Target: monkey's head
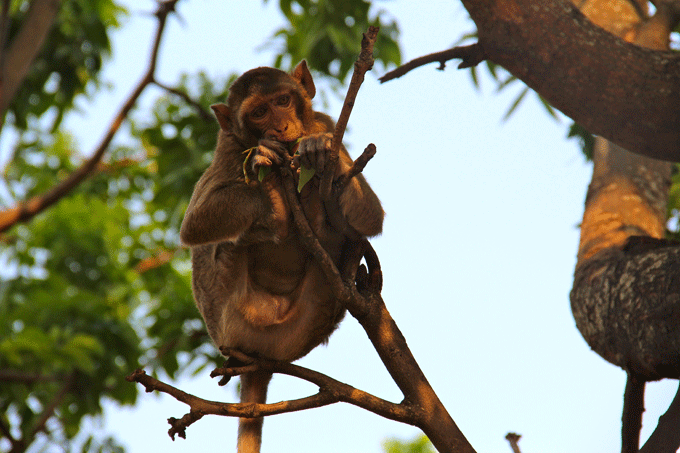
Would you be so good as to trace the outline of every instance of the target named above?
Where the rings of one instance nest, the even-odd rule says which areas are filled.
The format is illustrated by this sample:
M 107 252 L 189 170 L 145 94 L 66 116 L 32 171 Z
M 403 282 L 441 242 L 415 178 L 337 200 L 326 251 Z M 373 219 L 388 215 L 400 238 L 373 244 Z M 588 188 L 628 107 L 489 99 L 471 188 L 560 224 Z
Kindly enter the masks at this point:
M 227 104 L 215 104 L 212 108 L 223 131 L 236 137 L 245 148 L 255 146 L 261 138 L 273 139 L 284 143 L 292 142 L 309 133 L 309 128 L 314 124 L 314 115 L 310 101 L 315 95 L 316 89 L 305 60 L 296 66 L 291 75 L 275 68 L 261 67 L 247 71 L 231 85 Z

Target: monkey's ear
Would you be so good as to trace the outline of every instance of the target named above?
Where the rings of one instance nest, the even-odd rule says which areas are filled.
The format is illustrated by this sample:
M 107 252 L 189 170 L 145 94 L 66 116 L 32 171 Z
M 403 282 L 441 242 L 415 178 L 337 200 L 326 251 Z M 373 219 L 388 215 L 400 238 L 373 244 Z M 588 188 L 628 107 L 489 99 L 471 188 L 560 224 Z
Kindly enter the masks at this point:
M 230 117 L 230 112 L 228 106 L 225 104 L 221 103 L 219 104 L 215 104 L 211 106 L 218 121 L 222 130 L 229 132 L 232 128 L 232 121 Z
M 302 60 L 295 68 L 292 73 L 292 77 L 294 78 L 303 86 L 310 98 L 314 98 L 316 91 L 315 85 L 310 72 L 307 65 L 306 60 Z

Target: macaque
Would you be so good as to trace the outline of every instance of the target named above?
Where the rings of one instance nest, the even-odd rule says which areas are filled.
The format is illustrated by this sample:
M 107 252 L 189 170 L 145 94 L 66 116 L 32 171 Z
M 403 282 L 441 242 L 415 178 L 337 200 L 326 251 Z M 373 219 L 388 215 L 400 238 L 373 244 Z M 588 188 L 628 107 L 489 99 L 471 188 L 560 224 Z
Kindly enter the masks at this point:
M 302 208 L 315 234 L 338 268 L 343 266 L 343 250 L 349 239 L 330 224 L 318 187 L 328 159 L 334 122 L 327 115 L 313 111 L 311 101 L 317 91 L 306 63 L 302 61 L 290 75 L 275 68 L 260 67 L 246 72 L 233 83 L 226 103 L 212 106 L 220 128 L 216 150 L 212 162 L 196 185 L 180 231 L 181 242 L 191 247 L 193 272 L 192 284 L 195 300 L 215 344 L 221 348 L 232 348 L 252 356 L 288 361 L 296 360 L 327 340 L 343 317 L 346 310 L 333 295 L 319 265 L 302 245 L 296 229 L 277 168 L 287 163 L 297 147 L 294 167 L 302 166 L 314 169 L 314 175 L 298 195 Z M 384 213 L 379 200 L 360 173 L 347 184 L 335 203 L 353 235 L 368 237 L 381 233 Z M 241 376 L 241 403 L 264 403 L 271 374 L 256 370 Z M 241 418 L 239 422 L 238 453 L 259 453 L 263 419 Z M 346 172 L 354 162 L 342 146 L 333 179 Z

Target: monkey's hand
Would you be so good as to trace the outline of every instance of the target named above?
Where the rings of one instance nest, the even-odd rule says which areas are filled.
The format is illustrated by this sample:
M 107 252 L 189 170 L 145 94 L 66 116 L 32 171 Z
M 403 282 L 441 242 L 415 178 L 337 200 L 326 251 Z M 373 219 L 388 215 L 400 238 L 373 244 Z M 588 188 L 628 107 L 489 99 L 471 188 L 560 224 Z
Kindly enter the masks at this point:
M 271 139 L 261 139 L 259 142 L 250 159 L 251 164 L 251 168 L 254 174 L 258 174 L 259 168 L 262 167 L 270 167 L 273 165 L 281 165 L 285 162 L 284 158 L 288 153 L 286 146 L 282 143 Z
M 321 175 L 324 169 L 330 153 L 332 137 L 333 133 L 323 133 L 321 134 L 316 134 L 304 137 L 300 141 L 298 147 L 298 155 L 295 163 L 308 168 L 314 169 L 317 175 Z

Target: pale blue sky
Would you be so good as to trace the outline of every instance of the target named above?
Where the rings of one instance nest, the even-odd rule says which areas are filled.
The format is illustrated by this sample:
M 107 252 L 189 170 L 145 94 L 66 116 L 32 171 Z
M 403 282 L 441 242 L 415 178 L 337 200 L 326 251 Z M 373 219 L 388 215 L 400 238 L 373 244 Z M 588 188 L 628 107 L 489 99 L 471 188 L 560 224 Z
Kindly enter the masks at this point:
M 435 391 L 478 452 L 510 452 L 504 437 L 509 430 L 523 435 L 520 445 L 524 453 L 603 453 L 620 451 L 619 431 L 625 374 L 590 351 L 573 324 L 568 297 L 571 284 L 584 198 L 591 171 L 574 142 L 565 140 L 567 121 L 554 122 L 531 97 L 504 124 L 501 119 L 521 86 L 497 96 L 490 81 L 482 76 L 482 92 L 474 91 L 468 72 L 456 70 L 454 61 L 442 73 L 430 65 L 382 86 L 370 72 L 357 98 L 345 142 L 355 158 L 370 141 L 376 144 L 378 153 L 364 172 L 388 212 L 382 237 L 372 241 L 382 261 L 385 282 L 383 297 Z M 159 80 L 172 86 L 180 73 L 204 70 L 216 77 L 272 63 L 274 54 L 260 47 L 282 21 L 274 2 L 183 0 L 178 7 L 182 20 L 170 19 L 160 56 Z M 380 452 L 382 439 L 393 436 L 410 439 L 420 431 L 343 403 L 325 408 L 267 418 L 265 422 L 263 452 Z M 168 397 L 142 394 L 135 409 L 107 405 L 104 430 L 115 432 L 132 453 L 152 452 L 235 451 L 236 419 L 209 416 L 188 428 L 186 440 L 169 440 L 167 417 L 181 417 L 188 408 Z M 145 68 L 151 36 L 155 29 L 152 1 L 126 1 L 132 15 L 114 41 L 114 58 L 105 74 L 115 87 L 92 105 L 82 104 L 84 116 L 66 121 L 85 151 L 92 149 Z M 326 346 L 297 362 L 396 403 L 402 398 L 356 321 L 348 316 Z M 474 27 L 459 1 L 413 2 L 398 0 L 377 4 L 391 12 L 401 25 L 404 61 L 448 47 Z M 675 381 L 649 384 L 643 432 L 646 437 L 675 394 Z M 219 388 L 206 372 L 195 378 L 171 383 L 206 399 L 235 401 L 235 387 Z M 291 378 L 276 376 L 271 386 L 270 402 L 294 398 L 316 391 L 314 387 Z M 337 118 L 341 103 L 331 95 L 328 113 Z M 150 90 L 144 98 L 146 105 L 158 93 Z

